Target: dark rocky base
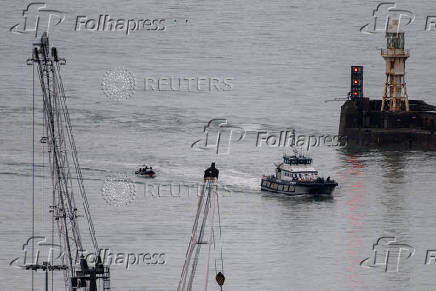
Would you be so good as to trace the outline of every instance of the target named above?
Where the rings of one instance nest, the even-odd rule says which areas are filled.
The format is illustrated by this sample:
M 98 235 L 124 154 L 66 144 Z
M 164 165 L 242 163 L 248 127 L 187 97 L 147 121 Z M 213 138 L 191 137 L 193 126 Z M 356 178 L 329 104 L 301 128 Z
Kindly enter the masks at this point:
M 346 101 L 341 108 L 341 116 L 339 128 L 339 135 L 347 137 L 347 141 L 348 147 L 375 148 L 401 150 L 401 149 L 412 150 L 436 150 L 436 107 L 428 104 L 420 100 L 410 100 L 410 112 L 380 112 L 381 100 L 371 100 L 368 98 L 358 98 L 360 99 Z

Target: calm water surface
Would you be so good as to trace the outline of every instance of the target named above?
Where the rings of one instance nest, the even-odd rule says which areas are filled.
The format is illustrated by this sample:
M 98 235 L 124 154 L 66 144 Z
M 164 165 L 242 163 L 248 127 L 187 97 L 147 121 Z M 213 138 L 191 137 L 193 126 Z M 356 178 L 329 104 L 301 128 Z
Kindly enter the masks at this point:
M 54 28 L 51 39 L 67 62 L 62 73 L 89 200 L 100 245 L 114 252 L 130 253 L 165 252 L 166 265 L 113 266 L 112 273 L 112 290 L 176 290 L 196 208 L 196 199 L 192 196 L 153 198 L 144 191 L 144 180 L 132 176 L 131 172 L 140 164 L 150 163 L 159 173 L 152 183 L 200 183 L 204 169 L 215 159 L 220 170 L 220 183 L 230 186 L 233 194 L 220 200 L 226 282 L 224 290 L 434 290 L 436 265 L 424 265 L 426 250 L 436 248 L 435 154 L 422 152 L 352 152 L 330 147 L 316 147 L 310 153 L 321 173 L 335 178 L 341 183 L 332 199 L 289 198 L 260 192 L 259 182 L 262 174 L 270 173 L 283 154 L 283 148 L 256 147 L 256 129 L 284 130 L 294 128 L 298 134 L 313 135 L 337 134 L 341 102 L 323 102 L 345 95 L 349 88 L 349 66 L 353 64 L 365 65 L 365 91 L 368 96 L 382 98 L 385 64 L 378 50 L 385 45 L 383 34 L 364 35 L 358 29 L 369 21 L 378 1 L 257 1 L 113 1 L 62 1 L 48 1 L 48 7 L 66 12 L 66 20 Z M 22 20 L 23 1 L 2 1 L 0 43 L 0 190 L 0 290 L 30 290 L 30 273 L 7 266 L 9 262 L 22 253 L 21 248 L 31 233 L 32 68 L 24 63 L 31 54 L 32 36 L 9 33 L 8 28 Z M 408 92 L 411 97 L 436 104 L 434 76 L 436 32 L 424 32 L 426 15 L 436 15 L 436 4 L 427 0 L 419 3 L 399 1 L 398 7 L 414 11 L 417 20 L 408 27 L 406 43 L 412 50 L 407 65 Z M 204 138 L 203 127 L 211 118 L 227 118 L 230 123 L 251 129 L 244 141 L 234 144 L 229 155 L 214 156 L 213 151 L 194 151 L 189 146 L 196 140 Z M 116 18 L 165 18 L 167 25 L 166 31 L 138 31 L 131 33 L 74 31 L 75 19 L 80 15 L 96 19 L 101 13 Z M 399 271 L 386 273 L 379 268 L 363 268 L 358 263 L 372 254 L 372 246 L 380 236 L 395 236 L 398 242 L 412 245 L 417 252 L 399 266 Z M 146 77 L 180 77 L 233 78 L 231 91 L 157 92 L 143 91 Z M 135 95 L 123 102 L 111 101 L 102 94 L 101 81 L 106 71 L 122 66 L 135 74 L 137 82 Z M 100 190 L 106 177 L 119 173 L 128 173 L 136 183 L 136 200 L 124 207 L 114 207 L 103 200 Z M 37 234 L 46 235 L 50 186 L 42 161 L 42 149 L 37 147 L 36 216 Z M 42 290 L 43 274 L 37 273 L 35 285 Z M 41 119 L 37 119 L 36 137 L 42 136 Z M 62 278 L 58 277 L 55 290 L 62 290 Z M 211 278 L 209 290 L 218 290 Z M 41 96 L 37 87 L 37 102 Z

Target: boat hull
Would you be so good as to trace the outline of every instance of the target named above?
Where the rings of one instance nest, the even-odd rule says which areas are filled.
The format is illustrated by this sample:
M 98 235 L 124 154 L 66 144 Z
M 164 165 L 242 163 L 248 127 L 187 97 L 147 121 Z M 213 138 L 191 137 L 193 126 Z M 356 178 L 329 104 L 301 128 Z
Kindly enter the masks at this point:
M 270 180 L 264 178 L 261 182 L 261 190 L 270 192 L 283 194 L 292 196 L 303 195 L 331 195 L 338 184 L 335 182 L 289 182 L 277 180 Z
M 154 178 L 155 176 L 155 174 L 137 174 L 137 176 L 145 178 Z
M 140 177 L 147 178 L 154 178 L 156 176 L 155 172 L 149 172 L 145 173 L 135 172 L 136 175 Z

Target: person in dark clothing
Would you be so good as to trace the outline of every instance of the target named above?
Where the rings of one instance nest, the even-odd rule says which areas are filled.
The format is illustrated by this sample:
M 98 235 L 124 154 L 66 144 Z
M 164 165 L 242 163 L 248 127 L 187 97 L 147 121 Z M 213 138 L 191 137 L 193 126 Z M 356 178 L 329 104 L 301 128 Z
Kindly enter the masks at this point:
M 215 163 L 213 162 L 212 162 L 210 167 L 205 170 L 204 174 L 204 178 L 218 178 L 219 172 L 219 170 L 215 167 Z

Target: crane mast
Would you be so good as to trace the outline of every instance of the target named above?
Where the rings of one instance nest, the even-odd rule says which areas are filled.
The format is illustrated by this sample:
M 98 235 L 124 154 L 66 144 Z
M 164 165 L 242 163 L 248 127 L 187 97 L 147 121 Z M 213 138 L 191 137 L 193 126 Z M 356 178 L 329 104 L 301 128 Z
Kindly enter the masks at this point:
M 177 291 L 208 290 L 209 268 L 212 246 L 215 250 L 214 220 L 217 209 L 219 218 L 219 209 L 217 187 L 217 182 L 219 171 L 215 167 L 215 163 L 212 163 L 211 167 L 205 170 L 204 181 L 198 201 L 197 210 L 192 230 L 191 237 L 186 254 L 185 262 L 182 271 Z M 204 244 L 206 249 L 205 271 L 203 272 L 205 282 L 200 282 L 196 275 L 198 269 L 200 258 L 200 254 Z M 225 278 L 223 274 L 222 249 L 221 250 L 221 272 L 217 272 L 216 279 L 221 291 Z M 221 226 L 219 223 L 220 232 L 221 234 Z M 216 269 L 216 260 L 215 267 Z
M 48 37 L 45 32 L 41 38 L 40 43 L 34 44 L 32 57 L 27 63 L 36 67 L 42 91 L 43 113 L 45 132 L 45 139 L 48 145 L 50 171 L 52 183 L 53 197 L 53 204 L 50 211 L 57 226 L 58 237 L 64 264 L 59 266 L 47 264 L 30 266 L 34 270 L 64 270 L 65 287 L 67 291 L 84 290 L 94 291 L 101 290 L 110 290 L 110 278 L 109 267 L 102 264 L 99 249 L 81 172 L 69 114 L 66 102 L 66 98 L 60 72 L 60 66 L 66 64 L 65 60 L 58 57 L 57 48 L 50 47 Z M 84 249 L 84 242 L 79 227 L 79 210 L 77 206 L 75 195 L 76 191 L 80 193 L 81 209 L 86 219 L 92 248 L 88 250 Z M 90 266 L 83 255 L 84 251 L 93 251 L 97 258 L 95 263 Z M 97 289 L 97 282 L 101 278 L 103 282 L 102 288 Z

